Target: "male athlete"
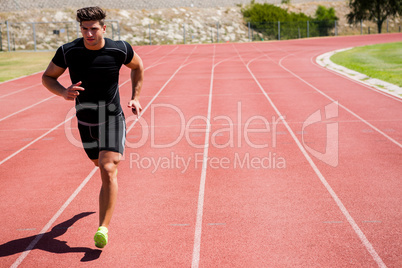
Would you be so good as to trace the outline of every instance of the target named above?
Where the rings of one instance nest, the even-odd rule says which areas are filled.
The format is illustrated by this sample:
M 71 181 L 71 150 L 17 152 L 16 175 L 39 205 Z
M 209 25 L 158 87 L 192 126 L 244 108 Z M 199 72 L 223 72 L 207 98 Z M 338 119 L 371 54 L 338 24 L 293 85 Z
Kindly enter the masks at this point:
M 100 169 L 102 184 L 99 199 L 99 227 L 94 237 L 96 247 L 102 248 L 108 243 L 108 229 L 115 205 L 118 190 L 117 175 L 117 167 L 123 153 L 126 133 L 125 118 L 121 107 L 118 88 L 119 70 L 123 64 L 131 69 L 132 95 L 128 105 L 138 117 L 142 110 L 139 100 L 139 96 L 143 82 L 144 69 L 141 59 L 127 42 L 111 40 L 103 37 L 106 30 L 104 23 L 106 14 L 100 7 L 88 7 L 77 10 L 77 19 L 80 24 L 82 38 L 77 39 L 58 48 L 57 52 L 44 73 L 42 79 L 43 85 L 51 92 L 62 97 L 67 100 L 75 100 L 76 114 L 78 121 L 78 128 L 85 151 L 88 156 Z M 58 79 L 68 67 L 72 84 L 66 88 L 58 82 Z

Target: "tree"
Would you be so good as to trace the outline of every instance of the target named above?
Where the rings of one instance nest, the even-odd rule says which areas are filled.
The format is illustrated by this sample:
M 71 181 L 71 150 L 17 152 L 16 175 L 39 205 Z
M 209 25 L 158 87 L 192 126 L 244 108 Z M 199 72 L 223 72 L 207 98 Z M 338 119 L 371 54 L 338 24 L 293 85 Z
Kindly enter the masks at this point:
M 402 0 L 349 0 L 349 6 L 351 9 L 351 13 L 347 14 L 347 18 L 350 24 L 358 22 L 362 20 L 376 21 L 378 29 L 378 33 L 381 33 L 382 27 L 383 22 L 389 17 L 393 17 L 402 14 Z
M 335 15 L 335 11 L 333 7 L 327 8 L 323 6 L 319 5 L 315 13 L 315 18 L 314 22 L 318 25 L 319 29 L 319 32 L 320 36 L 327 36 L 329 35 L 329 31 L 335 27 L 335 23 L 338 19 L 339 18 Z
M 312 18 L 303 13 L 297 13 L 291 12 L 278 6 L 266 3 L 263 4 L 257 3 L 253 0 L 251 3 L 241 10 L 246 22 L 250 23 L 251 28 L 260 33 L 264 36 L 270 39 L 275 39 L 278 35 L 278 22 L 282 22 L 280 25 L 281 33 L 280 31 L 281 39 L 297 38 L 298 32 L 298 28 L 299 24 L 306 25 L 306 21 L 312 21 Z M 310 33 L 314 32 L 313 27 L 310 27 Z

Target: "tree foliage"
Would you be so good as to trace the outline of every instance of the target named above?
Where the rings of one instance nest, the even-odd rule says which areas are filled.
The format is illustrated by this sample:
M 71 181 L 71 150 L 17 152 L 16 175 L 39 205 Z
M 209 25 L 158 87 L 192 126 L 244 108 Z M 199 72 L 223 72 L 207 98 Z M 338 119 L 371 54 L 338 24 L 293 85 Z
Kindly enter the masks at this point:
M 264 37 L 268 37 L 268 39 L 275 39 L 280 35 L 281 39 L 287 39 L 311 36 L 325 36 L 329 35 L 329 31 L 334 28 L 335 24 L 334 21 L 338 19 L 333 8 L 328 9 L 320 5 L 317 10 L 314 18 L 302 13 L 289 12 L 289 11 L 280 7 L 268 3 L 261 4 L 251 0 L 251 3 L 241 10 L 244 18 L 250 24 L 251 28 L 262 34 Z M 280 23 L 278 27 L 278 22 Z
M 264 23 L 265 22 L 289 21 L 293 22 L 298 21 L 305 21 L 312 20 L 312 18 L 308 16 L 303 13 L 298 13 L 290 12 L 290 13 L 286 10 L 277 6 L 271 4 L 263 3 L 265 4 L 256 3 L 253 0 L 246 8 L 242 9 L 243 16 L 245 17 L 247 21 Z
M 366 20 L 375 21 L 377 24 L 379 34 L 382 30 L 382 24 L 387 18 L 396 16 L 402 14 L 402 0 L 349 0 L 349 7 L 351 8 L 351 12 L 347 14 L 347 19 L 350 24 L 358 22 L 362 20 Z
M 327 8 L 323 6 L 319 5 L 315 13 L 315 21 L 317 24 L 319 28 L 320 36 L 327 36 L 329 35 L 329 31 L 334 27 L 334 23 L 338 20 L 338 18 L 335 13 L 335 11 L 333 7 Z

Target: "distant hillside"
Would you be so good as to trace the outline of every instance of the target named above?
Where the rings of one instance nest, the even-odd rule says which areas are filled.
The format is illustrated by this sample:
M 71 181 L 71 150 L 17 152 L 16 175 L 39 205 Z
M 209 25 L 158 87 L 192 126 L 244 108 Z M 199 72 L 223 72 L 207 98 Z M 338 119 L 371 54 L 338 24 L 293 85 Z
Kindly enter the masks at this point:
M 216 42 L 247 42 L 251 40 L 262 40 L 258 32 L 250 31 L 242 16 L 240 4 L 223 7 L 195 7 L 199 5 L 213 2 L 220 3 L 237 3 L 250 1 L 233 0 L 197 1 L 193 0 L 194 7 L 175 7 L 150 9 L 122 8 L 105 8 L 107 12 L 107 19 L 115 21 L 107 23 L 106 37 L 125 40 L 134 45 L 159 44 L 205 43 Z M 53 8 L 48 7 L 27 9 L 18 11 L 0 12 L 0 31 L 2 35 L 0 49 L 23 50 L 53 50 L 62 44 L 80 36 L 75 20 L 76 7 Z M 278 4 L 283 8 L 296 13 L 302 12 L 313 17 L 319 4 L 328 8 L 333 7 L 339 20 L 337 24 L 337 35 L 360 34 L 360 25 L 349 25 L 346 20 L 345 15 L 350 11 L 346 0 L 332 1 L 292 0 L 290 4 Z M 185 0 L 167 1 L 136 1 L 139 4 L 147 2 L 149 5 L 159 3 L 181 4 Z M 370 22 L 363 22 L 363 33 L 368 33 L 368 27 L 371 26 L 371 33 L 375 33 L 376 29 L 375 24 Z M 389 22 L 391 31 L 396 32 L 400 26 L 399 18 Z M 27 0 L 0 0 L 1 5 L 5 2 L 24 3 L 29 3 Z M 132 0 L 119 1 L 115 0 L 105 0 L 104 7 L 109 2 L 113 2 L 117 5 L 120 2 L 128 3 Z M 42 4 L 48 0 L 30 0 L 31 4 L 37 5 Z M 75 0 L 69 1 L 51 0 L 55 3 L 68 2 L 72 5 L 79 2 Z M 5 21 L 9 21 L 11 35 L 7 35 Z M 306 38 L 306 26 L 300 30 L 301 38 Z M 36 40 L 36 47 L 33 39 L 33 23 L 35 23 Z M 94 1 L 88 0 L 87 5 L 95 4 Z M 187 6 L 192 0 L 186 0 Z M 273 0 L 266 2 L 281 2 Z M 271 27 L 277 28 L 277 23 Z M 9 36 L 11 41 L 7 42 Z
M 113 9 L 154 9 L 169 8 L 192 7 L 202 8 L 235 6 L 239 4 L 246 4 L 250 3 L 250 0 L 149 0 L 145 1 L 131 0 L 125 0 L 121 1 L 115 0 L 105 0 L 101 1 L 97 0 L 88 0 L 84 1 L 80 0 L 6 0 L 0 0 L 0 12 L 13 11 L 19 11 L 35 9 L 53 9 L 72 8 L 97 5 L 104 8 Z M 254 2 L 261 3 L 281 4 L 281 0 L 257 0 Z M 315 0 L 291 0 L 290 3 L 318 2 Z M 345 0 L 334 0 L 330 1 L 326 0 L 321 0 L 321 2 L 345 2 Z

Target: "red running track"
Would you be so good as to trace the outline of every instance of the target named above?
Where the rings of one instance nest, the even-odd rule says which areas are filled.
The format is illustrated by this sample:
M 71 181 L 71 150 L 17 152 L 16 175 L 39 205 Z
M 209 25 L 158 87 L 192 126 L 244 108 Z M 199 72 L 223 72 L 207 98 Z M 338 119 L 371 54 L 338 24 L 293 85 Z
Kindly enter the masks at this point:
M 100 176 L 79 146 L 73 103 L 51 95 L 40 83 L 41 73 L 0 84 L 0 131 L 1 139 L 0 162 L 0 208 L 2 212 L 0 238 L 0 267 L 74 267 L 78 266 L 117 267 L 402 267 L 401 218 L 402 100 L 341 76 L 317 65 L 314 58 L 323 53 L 342 48 L 402 40 L 402 34 L 377 35 L 253 43 L 135 47 L 146 66 L 146 78 L 141 99 L 145 111 L 138 121 L 125 110 L 128 127 L 126 154 L 119 167 L 119 194 L 117 207 L 110 228 L 110 242 L 104 250 L 95 249 L 92 238 L 97 226 L 97 197 L 100 185 Z M 124 67 L 121 72 L 120 90 L 123 106 L 130 96 L 129 70 Z M 70 80 L 64 75 L 62 82 L 67 86 Z

